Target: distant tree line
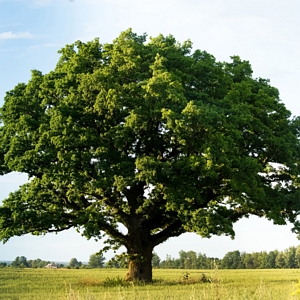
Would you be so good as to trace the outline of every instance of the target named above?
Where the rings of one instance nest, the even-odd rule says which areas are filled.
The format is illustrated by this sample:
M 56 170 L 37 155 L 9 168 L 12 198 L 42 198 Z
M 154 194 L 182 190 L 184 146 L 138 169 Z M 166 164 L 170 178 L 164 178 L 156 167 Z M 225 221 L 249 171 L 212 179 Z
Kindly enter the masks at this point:
M 186 252 L 182 250 L 179 253 L 179 258 L 173 258 L 169 255 L 167 255 L 165 260 L 161 260 L 159 256 L 154 252 L 152 258 L 152 265 L 154 268 L 171 269 L 212 269 L 216 267 L 224 269 L 263 269 L 286 268 L 300 268 L 300 245 L 297 247 L 290 247 L 282 251 L 275 250 L 268 252 L 264 251 L 251 253 L 241 252 L 237 250 L 226 253 L 222 259 L 209 257 L 206 254 L 198 253 L 191 251 Z M 16 257 L 14 261 L 9 265 L 5 262 L 0 262 L 0 267 L 33 268 L 43 268 L 50 263 L 59 268 L 63 267 L 75 269 L 84 268 L 128 268 L 128 258 L 126 254 L 116 255 L 105 263 L 105 258 L 102 254 L 96 253 L 90 256 L 88 264 L 84 264 L 73 257 L 68 264 L 64 264 L 41 260 L 42 259 L 28 260 L 25 256 Z
M 179 253 L 179 258 L 175 259 L 168 255 L 165 260 L 161 261 L 158 256 L 154 253 L 152 263 L 153 267 L 160 268 L 189 269 L 213 269 L 217 264 L 218 268 L 227 269 L 263 269 L 286 268 L 300 268 L 300 245 L 297 247 L 290 247 L 282 251 L 275 250 L 268 252 L 264 251 L 251 253 L 241 252 L 237 250 L 226 253 L 222 259 L 208 257 L 204 254 L 191 251 L 186 252 L 181 250 Z
M 182 250 L 179 253 L 179 258 L 176 259 L 171 257 L 170 255 L 167 255 L 165 260 L 163 260 L 159 262 L 159 260 L 156 254 L 153 255 L 153 262 L 152 260 L 153 267 L 158 268 L 162 268 L 166 269 L 170 268 L 179 269 L 213 269 L 215 265 L 219 263 L 219 259 L 217 258 L 207 257 L 206 254 L 198 253 L 191 251 L 186 252 Z
M 296 247 L 291 247 L 285 250 L 280 252 L 276 250 L 268 252 L 264 251 L 260 252 L 247 253 L 238 251 L 229 252 L 222 258 L 220 266 L 225 269 L 262 269 L 285 268 L 300 268 L 300 246 Z
M 42 260 L 40 258 L 32 260 L 28 260 L 25 256 L 17 256 L 14 261 L 13 261 L 9 264 L 6 262 L 0 262 L 0 268 L 6 267 L 19 268 L 43 268 L 50 264 L 58 268 L 68 268 L 72 269 L 87 268 L 100 268 L 104 267 L 104 263 L 105 259 L 102 254 L 99 254 L 95 253 L 97 254 L 92 254 L 89 259 L 89 261 L 87 265 L 82 263 L 82 262 L 77 260 L 76 258 L 72 258 L 68 264 L 58 263 Z
M 17 256 L 14 261 L 10 264 L 9 264 L 5 262 L 0 262 L 0 267 L 6 267 L 8 266 L 16 268 L 44 268 L 46 265 L 51 264 L 56 266 L 57 267 L 64 267 L 64 264 L 61 264 L 48 261 L 42 260 L 39 258 L 32 260 L 26 260 L 28 259 L 24 256 Z
M 155 268 L 169 269 L 167 268 L 178 269 L 212 269 L 216 267 L 224 269 L 263 269 L 286 268 L 300 268 L 300 245 L 297 247 L 291 247 L 283 251 L 276 250 L 268 252 L 264 251 L 251 253 L 241 252 L 237 250 L 226 253 L 222 259 L 207 256 L 206 254 L 198 253 L 191 251 L 186 252 L 182 250 L 179 253 L 179 258 L 173 258 L 169 255 L 167 255 L 165 260 L 161 260 L 159 256 L 154 252 L 152 258 L 152 266 Z M 125 253 L 121 255 L 117 255 L 103 265 L 107 268 L 128 268 L 128 260 Z

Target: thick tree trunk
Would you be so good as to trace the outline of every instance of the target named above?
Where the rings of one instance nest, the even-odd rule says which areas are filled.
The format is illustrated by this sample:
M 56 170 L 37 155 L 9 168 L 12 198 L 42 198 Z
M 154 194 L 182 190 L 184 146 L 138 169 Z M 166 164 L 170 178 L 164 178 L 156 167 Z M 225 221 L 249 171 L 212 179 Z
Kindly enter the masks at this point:
M 146 250 L 145 249 L 141 249 L 141 251 L 134 251 L 137 253 L 130 253 L 129 269 L 126 278 L 127 281 L 145 281 L 149 282 L 152 281 L 152 248 L 150 248 Z

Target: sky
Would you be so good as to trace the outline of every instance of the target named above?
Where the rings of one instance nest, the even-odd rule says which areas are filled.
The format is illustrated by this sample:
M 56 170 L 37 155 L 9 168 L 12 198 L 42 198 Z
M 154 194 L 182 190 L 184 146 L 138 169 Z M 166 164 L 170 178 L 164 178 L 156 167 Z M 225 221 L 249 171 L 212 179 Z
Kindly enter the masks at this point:
M 281 100 L 294 115 L 300 115 L 299 89 L 300 85 L 300 1 L 294 0 L 150 0 L 0 0 L 0 106 L 3 105 L 5 93 L 21 82 L 27 82 L 30 78 L 30 70 L 35 69 L 47 73 L 54 68 L 59 58 L 58 50 L 78 40 L 85 42 L 99 37 L 101 43 L 112 42 L 121 32 L 129 28 L 140 35 L 144 33 L 154 37 L 161 33 L 165 35 L 171 34 L 180 42 L 191 39 L 194 49 L 206 50 L 220 61 L 230 61 L 230 56 L 238 55 L 245 60 L 249 60 L 254 71 L 254 77 L 268 78 L 273 86 L 279 88 Z M 191 233 L 170 239 L 153 250 L 164 260 L 167 254 L 177 258 L 180 250 L 200 252 L 212 257 L 222 258 L 227 252 L 237 250 L 248 252 L 282 250 L 292 246 L 298 246 L 300 242 L 291 231 L 291 225 L 278 226 L 269 221 L 255 217 L 238 221 L 234 226 L 236 234 L 234 241 L 224 236 L 205 239 Z M 0 244 L 0 261 L 14 260 L 16 256 L 24 256 L 30 259 L 39 258 L 52 261 L 69 261 L 74 257 L 83 262 L 88 261 L 90 255 L 100 250 L 103 246 L 102 242 L 88 241 L 74 230 L 70 230 L 57 234 L 50 234 L 40 237 L 28 235 L 12 238 L 5 244 Z M 27 180 L 26 174 L 11 173 L 0 178 L 0 202 Z M 109 252 L 104 256 L 109 260 L 115 253 Z

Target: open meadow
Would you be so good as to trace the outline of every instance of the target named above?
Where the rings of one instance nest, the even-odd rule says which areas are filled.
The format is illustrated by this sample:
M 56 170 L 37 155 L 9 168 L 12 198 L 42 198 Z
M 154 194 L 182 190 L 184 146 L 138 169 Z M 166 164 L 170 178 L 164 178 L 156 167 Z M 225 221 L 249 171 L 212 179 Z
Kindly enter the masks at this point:
M 129 283 L 122 281 L 127 271 L 123 269 L 27 269 L 1 268 L 0 273 L 0 299 L 12 300 L 23 299 L 96 299 L 128 300 L 137 299 L 174 299 L 178 300 L 185 299 L 252 299 L 270 299 L 274 300 L 293 299 L 300 299 L 299 295 L 294 295 L 300 275 L 299 269 L 253 270 L 191 270 L 155 269 L 153 273 L 154 282 L 150 284 L 141 284 Z

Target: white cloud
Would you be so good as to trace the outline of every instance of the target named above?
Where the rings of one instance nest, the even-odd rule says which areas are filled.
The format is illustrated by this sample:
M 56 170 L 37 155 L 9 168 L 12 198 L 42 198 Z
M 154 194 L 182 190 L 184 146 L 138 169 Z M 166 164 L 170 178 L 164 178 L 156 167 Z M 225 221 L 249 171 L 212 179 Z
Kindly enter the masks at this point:
M 4 32 L 0 33 L 0 40 L 15 39 L 30 39 L 34 37 L 35 36 L 28 32 L 20 32 L 14 33 L 11 31 L 6 31 L 8 32 Z

